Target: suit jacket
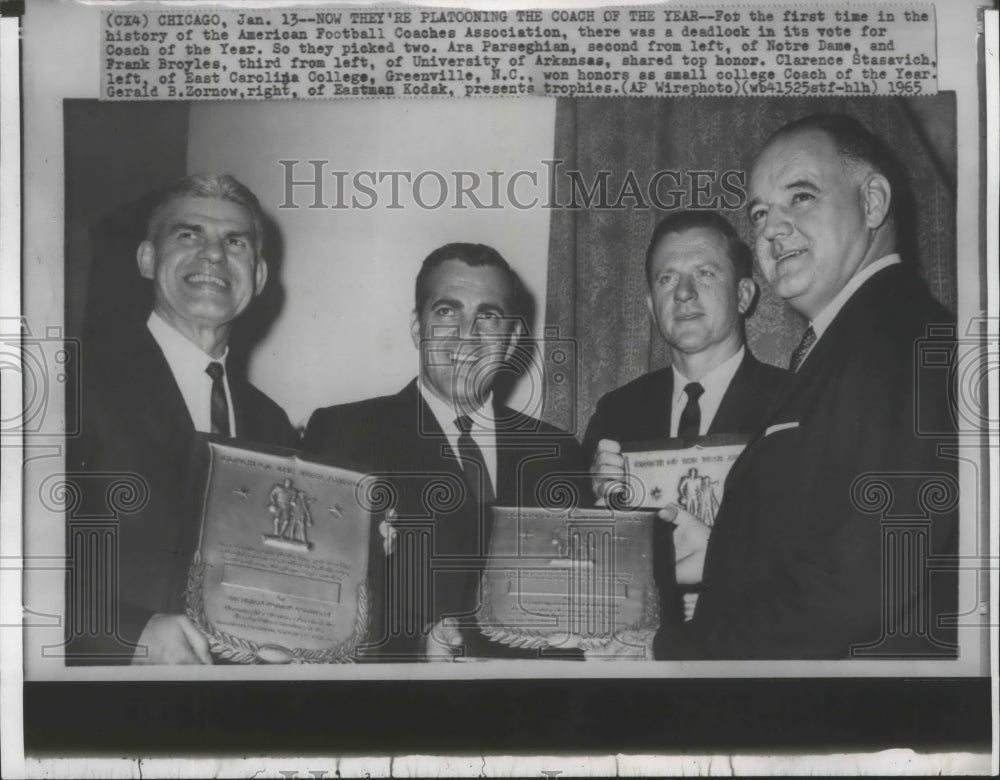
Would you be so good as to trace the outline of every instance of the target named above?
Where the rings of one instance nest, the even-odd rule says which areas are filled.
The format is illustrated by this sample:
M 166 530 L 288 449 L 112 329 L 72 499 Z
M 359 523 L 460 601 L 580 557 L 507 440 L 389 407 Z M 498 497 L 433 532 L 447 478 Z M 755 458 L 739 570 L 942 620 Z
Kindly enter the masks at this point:
M 132 646 L 153 613 L 184 613 L 187 572 L 197 541 L 199 520 L 197 488 L 200 476 L 192 472 L 194 463 L 204 461 L 195 456 L 196 431 L 179 388 L 158 344 L 144 325 L 111 340 L 88 347 L 83 360 L 81 436 L 68 441 L 68 466 L 80 488 L 81 503 L 69 517 L 71 546 L 75 527 L 85 518 L 108 513 L 108 486 L 118 474 L 130 474 L 147 488 L 148 496 L 143 506 L 120 511 L 116 529 L 117 581 L 101 580 L 107 584 L 94 593 L 79 577 L 69 576 L 68 591 L 82 601 L 76 612 L 81 619 L 104 609 L 94 602 L 116 587 L 117 636 L 109 632 L 72 632 L 66 662 L 99 663 L 130 662 Z M 284 411 L 245 379 L 230 373 L 229 382 L 239 439 L 271 445 L 296 446 L 297 436 Z M 71 564 L 79 571 L 96 565 L 74 546 L 70 551 Z
M 692 622 L 660 630 L 653 648 L 659 658 L 842 658 L 860 655 L 952 655 L 954 635 L 937 628 L 935 619 L 956 608 L 957 590 L 952 575 L 927 573 L 937 557 L 957 550 L 957 488 L 955 460 L 938 456 L 938 444 L 953 442 L 947 371 L 915 358 L 922 341 L 934 344 L 938 354 L 954 352 L 953 318 L 906 269 L 898 265 L 877 272 L 854 293 L 813 348 L 761 430 L 732 467 L 707 550 L 701 597 Z M 951 332 L 927 342 L 929 325 L 945 326 Z
M 621 442 L 669 438 L 671 430 L 672 399 L 674 391 L 674 373 L 671 366 L 642 376 L 602 397 L 588 426 L 584 441 L 586 455 L 592 460 L 599 441 L 606 438 Z M 747 348 L 708 430 L 709 434 L 733 433 L 750 435 L 762 424 L 769 409 L 783 394 L 790 375 L 787 371 L 758 361 Z M 654 526 L 654 573 L 660 596 L 660 625 L 680 623 L 683 617 L 682 595 L 674 577 L 674 557 L 671 526 L 658 522 Z
M 502 657 L 534 657 L 534 653 L 515 651 L 485 639 L 472 627 L 479 602 L 479 579 L 484 556 L 488 553 L 492 526 L 492 514 L 471 495 L 462 496 L 462 469 L 436 419 L 420 395 L 415 380 L 397 394 L 317 410 L 309 420 L 302 447 L 329 460 L 372 471 L 386 479 L 394 496 L 398 533 L 394 551 L 386 559 L 381 535 L 373 531 L 370 561 L 370 591 L 376 595 L 370 641 L 372 654 L 380 660 L 417 660 L 426 628 L 446 615 L 457 616 L 469 630 L 462 630 L 469 654 Z M 586 470 L 579 445 L 571 435 L 501 405 L 496 405 L 497 469 L 496 501 L 500 505 L 538 506 L 546 475 L 565 474 L 580 496 L 584 496 Z

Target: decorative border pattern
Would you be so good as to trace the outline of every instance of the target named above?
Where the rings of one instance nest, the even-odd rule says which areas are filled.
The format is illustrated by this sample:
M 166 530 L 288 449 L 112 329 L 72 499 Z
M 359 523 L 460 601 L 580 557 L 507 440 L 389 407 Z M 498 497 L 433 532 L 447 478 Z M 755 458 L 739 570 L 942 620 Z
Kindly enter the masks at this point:
M 203 593 L 204 565 L 201 561 L 201 555 L 199 550 L 195 555 L 189 570 L 187 589 L 187 615 L 209 640 L 212 653 L 225 661 L 244 664 L 258 664 L 269 663 L 267 647 L 222 631 L 211 625 L 205 613 Z M 335 645 L 319 650 L 293 649 L 289 651 L 290 658 L 289 663 L 306 664 L 354 663 L 357 646 L 367 632 L 369 616 L 368 593 L 366 584 L 362 581 L 358 590 L 358 605 L 354 631 L 350 637 Z
M 569 634 L 549 629 L 543 629 L 512 627 L 504 624 L 496 618 L 492 597 L 492 590 L 489 586 L 484 572 L 481 582 L 482 605 L 477 617 L 481 632 L 490 639 L 508 646 L 527 649 L 535 649 L 551 647 L 551 639 L 554 635 L 567 636 L 574 640 L 574 645 L 582 650 L 600 649 L 615 637 L 604 633 Z M 616 632 L 656 629 L 659 623 L 659 599 L 655 588 L 647 584 L 644 589 L 643 598 L 644 605 L 643 614 L 639 621 L 629 626 L 616 626 Z

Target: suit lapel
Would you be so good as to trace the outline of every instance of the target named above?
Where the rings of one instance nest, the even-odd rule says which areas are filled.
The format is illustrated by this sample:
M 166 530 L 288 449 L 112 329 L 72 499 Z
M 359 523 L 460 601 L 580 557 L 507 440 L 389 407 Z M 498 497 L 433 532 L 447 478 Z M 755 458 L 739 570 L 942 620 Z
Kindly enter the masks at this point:
M 506 424 L 497 428 L 495 441 L 496 459 L 496 495 L 498 505 L 510 505 L 520 503 L 519 484 L 524 477 L 523 466 L 535 458 L 551 456 L 543 449 L 547 441 L 534 435 L 534 422 L 524 415 L 496 402 L 494 406 L 495 419 L 506 421 Z
M 253 406 L 246 382 L 230 373 L 227 367 L 227 373 L 233 404 L 233 409 L 236 426 L 236 434 L 241 438 L 247 438 L 253 440 L 259 440 L 261 436 L 258 426 L 259 417 L 255 410 L 251 408 Z
M 756 361 L 747 347 L 745 354 L 723 397 L 712 422 L 708 430 L 708 434 L 727 433 L 740 430 L 745 409 L 747 387 L 752 385 L 753 376 L 756 371 Z
M 496 488 L 497 504 L 501 505 L 513 503 L 517 503 L 516 490 L 516 475 L 521 453 L 517 446 L 517 439 L 509 433 L 497 430 L 495 436 L 496 464 Z M 511 415 L 511 410 L 495 405 L 494 414 L 496 419 L 502 419 L 500 415 Z
M 655 382 L 651 383 L 650 390 L 651 394 L 646 403 L 641 405 L 638 411 L 648 410 L 649 416 L 640 421 L 640 424 L 644 423 L 651 426 L 653 439 L 669 438 L 671 434 L 673 397 L 674 387 L 674 372 L 671 366 L 662 371 Z
M 130 396 L 142 426 L 146 431 L 151 444 L 167 449 L 173 459 L 186 458 L 191 439 L 194 433 L 194 425 L 182 395 L 165 357 L 149 330 L 143 325 L 133 348 L 123 355 L 127 363 L 132 380 L 129 387 L 121 389 Z
M 887 294 L 897 283 L 901 266 L 892 266 L 878 272 L 864 283 L 845 304 L 823 335 L 817 342 L 799 369 L 791 378 L 781 399 L 772 407 L 757 435 L 748 445 L 734 465 L 727 479 L 731 479 L 741 470 L 751 452 L 762 442 L 768 429 L 773 425 L 791 422 L 797 423 L 805 410 L 801 409 L 806 386 L 822 382 L 827 371 L 834 370 L 841 363 L 842 351 L 850 349 L 871 331 L 870 313 L 876 310 Z
M 262 443 L 288 445 L 288 441 L 284 438 L 289 434 L 277 428 L 269 421 L 274 417 L 267 415 L 267 409 L 263 407 L 254 392 L 251 384 L 241 376 L 228 374 L 236 424 L 236 435 L 242 439 L 248 439 Z
M 398 453 L 404 464 L 405 468 L 422 467 L 442 468 L 452 474 L 461 476 L 461 468 L 457 459 L 453 455 L 450 444 L 428 404 L 423 399 L 418 389 L 416 380 L 413 381 L 397 395 L 399 415 L 397 423 L 401 434 L 400 439 L 410 451 Z

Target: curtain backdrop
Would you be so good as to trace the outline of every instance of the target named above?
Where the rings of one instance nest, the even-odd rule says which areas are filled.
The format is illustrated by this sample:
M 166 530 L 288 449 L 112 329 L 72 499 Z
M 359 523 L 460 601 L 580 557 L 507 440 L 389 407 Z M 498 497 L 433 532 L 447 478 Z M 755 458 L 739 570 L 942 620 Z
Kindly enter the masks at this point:
M 546 314 L 547 334 L 576 342 L 576 382 L 546 385 L 545 419 L 581 435 L 601 395 L 647 372 L 669 364 L 669 356 L 648 314 L 643 263 L 651 228 L 664 216 L 682 208 L 716 208 L 733 223 L 740 235 L 750 238 L 744 198 L 736 195 L 744 189 L 754 154 L 773 131 L 796 118 L 819 112 L 849 112 L 890 143 L 904 165 L 909 181 L 905 190 L 895 194 L 901 254 L 918 269 L 935 296 L 953 312 L 956 306 L 955 209 L 956 146 L 954 93 L 912 99 L 735 99 L 729 98 L 560 100 L 557 106 L 554 159 L 560 162 L 552 181 L 552 203 L 580 205 L 552 210 Z M 749 346 L 759 359 L 783 367 L 805 327 L 803 320 L 768 289 L 757 268 L 754 275 L 762 294 L 746 326 Z M 657 191 L 662 209 L 648 196 L 648 184 L 658 170 L 672 173 L 661 175 Z M 594 184 L 603 170 L 608 194 L 604 202 Z
M 176 102 L 114 103 L 72 98 L 63 102 L 65 142 L 65 332 L 68 337 L 93 336 L 122 327 L 122 323 L 144 322 L 151 305 L 151 286 L 139 276 L 136 266 L 136 248 L 143 238 L 154 189 L 186 173 L 188 105 Z

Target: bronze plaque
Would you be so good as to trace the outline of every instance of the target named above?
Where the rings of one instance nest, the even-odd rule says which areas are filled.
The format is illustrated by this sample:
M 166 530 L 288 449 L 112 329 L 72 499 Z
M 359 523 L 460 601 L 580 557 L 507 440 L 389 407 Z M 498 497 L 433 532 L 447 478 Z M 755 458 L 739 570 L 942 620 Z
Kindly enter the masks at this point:
M 620 632 L 658 627 L 658 600 L 653 578 L 652 524 L 656 521 L 655 512 L 494 508 L 494 524 L 488 562 L 482 577 L 482 606 L 476 617 L 484 634 L 493 640 L 521 648 L 596 648 L 604 645 Z
M 363 475 L 300 459 L 293 455 L 280 455 L 209 441 L 209 464 L 198 547 L 190 571 L 187 596 L 188 615 L 208 638 L 214 655 L 231 662 L 327 663 L 352 661 L 358 644 L 365 638 L 368 618 L 366 583 L 371 516 L 361 501 Z
M 671 503 L 679 505 L 707 525 L 712 526 L 721 503 L 726 479 L 731 468 L 745 447 L 747 438 L 743 436 L 725 434 L 686 439 L 668 439 L 657 442 L 625 443 L 621 447 L 626 467 L 626 477 L 623 494 L 615 499 L 619 506 L 661 508 Z

